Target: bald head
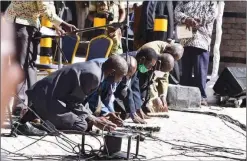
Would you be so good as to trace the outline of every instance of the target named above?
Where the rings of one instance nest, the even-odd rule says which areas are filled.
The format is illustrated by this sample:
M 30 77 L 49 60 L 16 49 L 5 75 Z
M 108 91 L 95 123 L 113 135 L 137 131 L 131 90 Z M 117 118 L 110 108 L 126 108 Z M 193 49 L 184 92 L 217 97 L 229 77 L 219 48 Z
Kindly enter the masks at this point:
M 175 61 L 172 55 L 165 53 L 161 54 L 159 57 L 160 67 L 160 71 L 165 72 L 170 72 L 174 67 L 174 61 Z
M 174 58 L 176 60 L 182 59 L 181 58 L 183 55 L 184 49 L 182 45 L 178 43 L 172 43 L 170 44 L 169 44 L 166 46 L 165 53 L 167 53 L 171 54 Z
M 126 75 L 128 71 L 128 66 L 126 60 L 122 57 L 118 55 L 114 55 L 110 57 L 109 57 L 103 65 L 103 70 L 106 77 L 114 73 L 115 78 L 115 82 L 117 82 L 121 81 L 124 76 L 126 76 Z

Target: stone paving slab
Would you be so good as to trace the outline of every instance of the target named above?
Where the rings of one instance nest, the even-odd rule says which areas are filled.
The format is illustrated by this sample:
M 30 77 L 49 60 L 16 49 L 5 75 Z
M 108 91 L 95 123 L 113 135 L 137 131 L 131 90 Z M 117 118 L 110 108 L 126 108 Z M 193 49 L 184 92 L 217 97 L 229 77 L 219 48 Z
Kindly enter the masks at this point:
M 171 111 L 169 119 L 161 118 L 154 118 L 147 120 L 149 124 L 161 126 L 161 130 L 159 133 L 155 133 L 154 136 L 157 136 L 165 141 L 166 143 L 159 141 L 154 141 L 148 138 L 144 141 L 140 143 L 140 154 L 146 156 L 149 161 L 152 157 L 155 160 L 231 160 L 223 157 L 222 156 L 245 159 L 246 157 L 246 138 L 242 133 L 246 133 L 238 127 L 229 123 L 223 121 L 216 117 L 200 114 Z M 23 153 L 27 155 L 57 155 L 61 156 L 72 155 L 71 148 L 67 148 L 60 143 L 67 144 L 60 139 L 56 140 L 55 136 L 47 136 L 44 140 L 55 142 L 53 143 L 44 141 L 40 141 L 23 150 L 19 151 L 19 153 Z M 23 136 L 18 136 L 17 138 L 5 137 L 1 137 L 1 147 L 9 151 L 14 152 L 33 142 L 41 137 L 32 137 L 33 139 Z M 201 148 L 199 144 L 205 144 L 209 146 L 215 146 L 219 147 L 241 149 L 241 155 L 232 154 L 228 151 L 226 152 L 213 149 L 207 149 L 213 151 L 208 154 L 197 148 Z M 94 149 L 99 149 L 99 142 L 94 138 L 86 135 L 86 144 L 92 145 Z M 235 116 L 242 120 L 246 119 L 246 114 L 245 109 L 237 109 L 235 114 L 239 114 L 239 116 Z M 66 134 L 67 137 L 77 143 L 81 143 L 81 136 L 78 135 Z M 122 150 L 126 152 L 127 146 L 127 140 L 123 140 Z M 131 152 L 135 153 L 135 141 L 132 141 Z M 222 110 L 221 113 L 230 113 L 233 115 L 235 113 L 230 110 Z M 191 147 L 195 147 L 196 145 L 197 149 L 191 150 Z M 7 132 L 7 129 L 2 129 L 2 132 Z M 211 156 L 212 155 L 220 155 L 222 157 Z M 103 143 L 102 137 L 98 137 L 101 141 Z M 57 144 L 65 148 L 62 149 Z

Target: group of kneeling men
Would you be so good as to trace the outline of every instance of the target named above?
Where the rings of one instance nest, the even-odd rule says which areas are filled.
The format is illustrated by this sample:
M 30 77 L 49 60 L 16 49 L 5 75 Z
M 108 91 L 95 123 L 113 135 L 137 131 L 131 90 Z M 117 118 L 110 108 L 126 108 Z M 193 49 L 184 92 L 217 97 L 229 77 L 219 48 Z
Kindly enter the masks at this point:
M 120 55 L 113 55 L 108 58 L 102 58 L 74 64 L 66 66 L 59 70 L 38 81 L 33 87 L 26 92 L 28 99 L 30 108 L 15 125 L 19 132 L 26 135 L 43 135 L 48 132 L 39 128 L 37 120 L 41 120 L 52 123 L 57 130 L 71 130 L 86 131 L 91 130 L 92 126 L 107 130 L 113 130 L 117 127 L 123 125 L 123 120 L 130 117 L 135 123 L 146 124 L 145 119 L 150 118 L 144 113 L 149 112 L 168 112 L 166 100 L 167 93 L 169 72 L 173 69 L 174 61 L 181 59 L 184 49 L 180 44 L 174 43 L 169 43 L 161 41 L 154 41 L 143 45 L 138 51 Z

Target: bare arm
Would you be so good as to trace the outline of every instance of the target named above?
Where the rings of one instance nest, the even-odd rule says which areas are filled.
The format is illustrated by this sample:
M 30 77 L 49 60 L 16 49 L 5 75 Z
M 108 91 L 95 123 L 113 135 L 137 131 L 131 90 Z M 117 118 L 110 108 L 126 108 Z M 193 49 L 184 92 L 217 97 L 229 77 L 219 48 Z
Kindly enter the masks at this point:
M 42 16 L 43 16 L 49 20 L 56 26 L 60 26 L 61 23 L 65 23 L 64 22 L 56 13 L 54 4 L 52 5 L 51 3 L 43 1 L 44 0 L 38 0 L 37 3 L 37 7 Z
M 120 23 L 124 21 L 125 21 L 126 17 L 126 13 L 124 5 L 121 3 L 120 2 L 119 9 L 119 21 Z

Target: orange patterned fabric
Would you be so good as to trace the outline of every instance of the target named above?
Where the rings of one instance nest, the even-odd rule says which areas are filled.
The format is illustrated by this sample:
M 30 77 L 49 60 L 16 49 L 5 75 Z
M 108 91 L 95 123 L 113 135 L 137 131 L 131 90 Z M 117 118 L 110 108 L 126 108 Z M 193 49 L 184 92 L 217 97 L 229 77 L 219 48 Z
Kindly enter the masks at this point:
M 40 16 L 43 16 L 51 21 L 54 25 L 59 26 L 63 21 L 62 19 L 58 17 L 55 11 L 54 1 L 45 1 L 39 0 L 37 1 L 12 1 L 5 13 L 5 18 L 10 21 L 13 22 L 15 21 L 16 23 L 24 25 L 39 27 L 40 25 L 40 19 L 39 21 Z

